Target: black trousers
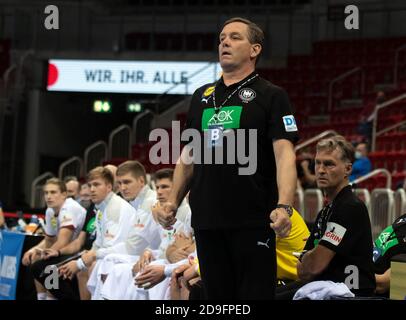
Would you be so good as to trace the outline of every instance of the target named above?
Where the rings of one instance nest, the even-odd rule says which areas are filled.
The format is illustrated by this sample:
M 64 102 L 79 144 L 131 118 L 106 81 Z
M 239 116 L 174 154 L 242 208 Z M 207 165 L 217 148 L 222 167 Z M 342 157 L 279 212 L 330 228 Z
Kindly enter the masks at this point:
M 262 227 L 256 228 L 213 230 L 195 230 L 195 235 L 201 275 L 205 292 L 206 299 L 261 300 L 265 300 L 274 299 L 276 284 L 276 266 L 275 235 L 268 225 Z
M 59 277 L 58 285 L 58 289 L 47 289 L 53 296 L 59 300 L 80 300 L 77 278 L 75 277 L 71 280 L 67 279 L 65 280 L 61 277 Z M 47 277 L 51 275 L 51 273 L 42 273 L 48 265 L 53 265 L 58 263 L 69 258 L 71 255 L 66 255 L 64 256 L 56 257 L 45 260 L 38 260 L 30 267 L 33 277 L 38 281 L 45 287 L 45 281 Z

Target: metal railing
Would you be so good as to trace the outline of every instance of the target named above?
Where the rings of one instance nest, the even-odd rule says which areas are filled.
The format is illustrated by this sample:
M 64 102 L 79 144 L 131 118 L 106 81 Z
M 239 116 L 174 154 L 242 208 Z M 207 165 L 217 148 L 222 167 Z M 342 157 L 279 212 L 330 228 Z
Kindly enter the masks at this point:
M 193 73 L 187 77 L 185 82 L 181 83 L 177 83 L 172 86 L 163 93 L 159 95 L 156 99 L 155 111 L 157 115 L 163 111 L 161 106 L 163 101 L 164 101 L 164 98 L 171 97 L 171 93 L 175 89 L 179 87 L 185 86 L 184 96 L 193 94 L 193 91 L 189 92 L 190 87 L 189 86 L 189 80 L 203 72 L 211 67 L 214 67 L 214 75 L 216 79 L 217 73 L 217 62 L 209 62 L 204 66 Z M 171 98 L 169 103 L 173 104 L 173 98 Z
M 137 132 L 137 130 L 139 123 L 140 120 L 149 115 L 150 116 L 152 116 L 151 122 L 155 114 L 150 110 L 145 110 L 145 111 L 138 115 L 134 117 L 132 127 L 133 135 L 134 139 L 134 143 L 136 143 L 141 142 L 140 140 L 139 142 L 139 136 Z M 145 142 L 145 141 L 141 141 L 143 142 Z M 149 124 L 150 125 L 151 121 Z
M 72 157 L 65 161 L 59 166 L 58 175 L 59 178 L 62 179 L 67 176 L 71 176 L 71 175 L 76 177 L 79 178 L 83 176 L 83 163 L 82 159 L 76 156 Z
M 371 196 L 371 208 L 372 214 L 370 215 L 371 219 L 372 235 L 374 240 L 379 235 L 382 230 L 393 223 L 394 219 L 394 192 L 389 189 L 383 189 L 377 188 L 372 191 Z
M 356 179 L 352 182 L 350 183 L 351 185 L 356 184 L 357 184 L 366 180 L 370 179 L 370 178 L 381 174 L 385 176 L 387 180 L 386 183 L 386 188 L 390 189 L 392 184 L 392 177 L 389 171 L 385 169 L 376 169 L 369 173 Z
M 403 45 L 396 49 L 395 56 L 394 73 L 394 86 L 397 87 L 398 82 L 398 78 L 399 60 L 400 52 L 404 50 L 406 50 L 406 44 Z
M 354 189 L 353 191 L 358 198 L 362 201 L 363 201 L 367 208 L 370 217 L 370 221 L 372 219 L 371 202 L 371 197 L 370 193 L 368 189 L 360 188 L 356 188 L 358 189 Z
M 45 184 L 46 180 L 54 177 L 54 174 L 50 172 L 46 172 L 34 179 L 31 185 L 31 195 L 30 204 L 31 208 L 34 208 L 45 207 L 45 200 L 43 194 L 43 185 Z
M 386 128 L 381 130 L 376 133 L 376 136 L 379 136 L 385 133 L 393 130 L 406 124 L 406 120 L 404 121 L 402 121 Z
M 132 135 L 131 128 L 127 125 L 121 125 L 110 133 L 109 137 L 108 148 L 109 153 L 108 156 L 108 160 L 111 160 L 113 158 L 125 158 L 129 159 L 131 157 Z
M 376 140 L 377 136 L 382 134 L 388 131 L 389 130 L 384 129 L 378 132 L 377 133 L 377 129 L 378 117 L 379 111 L 393 104 L 406 98 L 406 93 L 404 93 L 392 99 L 381 104 L 377 104 L 374 110 L 373 122 L 372 133 L 372 143 L 371 150 L 374 151 L 376 150 Z M 391 130 L 397 127 L 400 124 L 395 124 L 393 128 Z
M 297 189 L 295 195 L 294 207 L 300 214 L 304 219 L 304 213 L 305 209 L 304 202 L 304 193 L 302 189 Z
M 107 160 L 108 153 L 108 149 L 107 144 L 103 141 L 100 140 L 87 147 L 84 153 L 84 173 L 86 174 L 92 169 L 98 166 L 103 164 L 104 163 L 102 162 Z
M 395 215 L 394 219 L 395 219 L 406 213 L 406 191 L 403 189 L 399 189 L 394 193 L 395 209 Z
M 333 130 L 328 130 L 319 134 L 314 137 L 307 140 L 302 143 L 298 144 L 300 145 L 295 146 L 295 152 L 299 151 L 299 150 L 308 146 L 316 142 L 321 139 L 331 135 L 337 135 L 337 132 Z
M 308 189 L 304 191 L 304 214 L 302 214 L 304 218 L 304 220 L 308 223 L 313 223 L 315 220 L 319 212 L 323 207 L 323 195 L 320 189 Z
M 358 72 L 362 72 L 361 79 L 361 94 L 365 93 L 364 92 L 364 75 L 362 67 L 356 67 L 338 76 L 332 80 L 331 80 L 329 84 L 328 103 L 328 111 L 331 112 L 333 108 L 333 88 L 336 83 L 348 77 L 349 76 Z

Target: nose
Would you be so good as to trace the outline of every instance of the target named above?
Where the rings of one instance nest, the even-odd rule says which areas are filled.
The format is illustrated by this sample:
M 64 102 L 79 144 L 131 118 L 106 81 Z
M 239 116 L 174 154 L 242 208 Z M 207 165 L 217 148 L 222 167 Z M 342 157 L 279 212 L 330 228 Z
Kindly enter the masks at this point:
M 221 44 L 222 47 L 228 47 L 229 45 L 229 39 L 230 38 L 226 37 L 222 39 L 220 44 Z
M 320 174 L 325 172 L 325 169 L 324 165 L 320 164 L 316 165 L 316 172 Z

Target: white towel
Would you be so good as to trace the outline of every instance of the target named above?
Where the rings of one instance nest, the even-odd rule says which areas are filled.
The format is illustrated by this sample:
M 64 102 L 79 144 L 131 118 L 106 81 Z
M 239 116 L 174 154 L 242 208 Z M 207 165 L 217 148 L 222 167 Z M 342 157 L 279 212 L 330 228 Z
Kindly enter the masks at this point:
M 315 281 L 307 284 L 300 288 L 296 293 L 293 298 L 293 300 L 309 299 L 312 300 L 327 300 L 333 297 L 353 297 L 355 296 L 344 283 L 337 283 L 330 281 Z

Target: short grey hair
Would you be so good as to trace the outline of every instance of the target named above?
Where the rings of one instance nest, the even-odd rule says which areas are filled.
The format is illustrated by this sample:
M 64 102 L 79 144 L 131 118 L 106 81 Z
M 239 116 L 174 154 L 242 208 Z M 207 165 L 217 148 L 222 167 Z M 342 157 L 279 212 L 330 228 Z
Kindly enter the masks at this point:
M 337 135 L 323 139 L 319 141 L 316 148 L 317 152 L 326 150 L 330 152 L 332 152 L 337 149 L 341 151 L 341 160 L 352 163 L 356 160 L 354 155 L 355 151 L 353 145 L 342 136 L 340 135 Z

